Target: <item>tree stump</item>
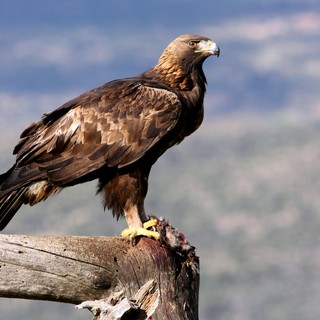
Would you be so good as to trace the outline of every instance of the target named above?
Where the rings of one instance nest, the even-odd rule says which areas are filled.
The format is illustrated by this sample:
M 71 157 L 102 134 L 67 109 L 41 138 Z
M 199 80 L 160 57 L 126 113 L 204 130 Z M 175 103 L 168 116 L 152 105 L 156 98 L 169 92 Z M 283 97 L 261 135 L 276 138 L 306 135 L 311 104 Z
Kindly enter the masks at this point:
M 128 239 L 117 237 L 47 236 L 0 235 L 0 297 L 45 300 L 77 304 L 79 308 L 87 308 L 91 310 L 96 320 L 127 319 L 137 320 L 144 319 L 181 319 L 192 320 L 198 318 L 199 268 L 198 258 L 194 255 L 194 248 L 189 245 L 181 233 L 177 232 L 168 232 L 169 228 L 162 228 L 162 242 L 143 237 L 137 238 L 134 246 Z

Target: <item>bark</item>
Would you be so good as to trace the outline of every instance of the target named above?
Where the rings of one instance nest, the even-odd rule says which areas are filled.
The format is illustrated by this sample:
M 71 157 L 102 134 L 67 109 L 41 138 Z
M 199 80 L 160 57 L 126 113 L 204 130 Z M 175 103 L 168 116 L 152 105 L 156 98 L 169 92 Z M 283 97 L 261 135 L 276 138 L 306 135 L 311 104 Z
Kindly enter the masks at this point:
M 117 319 L 146 319 L 152 315 L 152 319 L 198 319 L 199 264 L 197 258 L 194 254 L 194 248 L 190 246 L 185 249 L 178 245 L 174 246 L 147 238 L 138 238 L 134 246 L 128 239 L 116 237 L 84 237 L 4 235 L 0 235 L 0 297 L 18 298 L 55 301 L 76 304 L 80 304 L 79 308 L 88 308 L 94 313 L 94 319 L 106 320 Z M 182 244 L 188 244 L 183 238 Z

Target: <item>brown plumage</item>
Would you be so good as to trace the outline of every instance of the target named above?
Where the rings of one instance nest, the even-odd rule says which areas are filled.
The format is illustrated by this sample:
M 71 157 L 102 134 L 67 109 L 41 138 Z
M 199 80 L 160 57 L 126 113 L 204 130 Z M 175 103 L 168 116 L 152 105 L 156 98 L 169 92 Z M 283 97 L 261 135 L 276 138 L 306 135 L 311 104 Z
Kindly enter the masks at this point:
M 206 81 L 202 68 L 203 61 L 211 55 L 219 56 L 219 48 L 213 41 L 205 37 L 187 34 L 179 37 L 169 44 L 161 56 L 156 66 L 135 77 L 112 81 L 85 93 L 61 106 L 52 112 L 44 115 L 39 122 L 31 124 L 21 135 L 21 139 L 15 148 L 16 162 L 10 170 L 0 176 L 0 230 L 4 228 L 23 203 L 33 205 L 49 197 L 63 188 L 95 179 L 99 179 L 98 192 L 102 193 L 105 207 L 109 208 L 116 217 L 125 216 L 129 227 L 139 226 L 148 219 L 143 208 L 148 186 L 148 175 L 153 164 L 168 148 L 180 142 L 199 127 L 203 118 L 203 103 Z

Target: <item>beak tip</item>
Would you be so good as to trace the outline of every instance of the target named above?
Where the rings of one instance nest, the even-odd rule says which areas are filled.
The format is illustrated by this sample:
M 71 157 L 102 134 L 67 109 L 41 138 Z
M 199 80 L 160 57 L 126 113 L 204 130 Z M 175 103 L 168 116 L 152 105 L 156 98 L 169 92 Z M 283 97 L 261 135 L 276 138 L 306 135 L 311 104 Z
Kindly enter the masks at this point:
M 219 46 L 217 46 L 213 53 L 215 55 L 218 57 L 220 56 L 220 50 Z
M 219 57 L 220 55 L 220 49 L 218 45 L 214 42 L 212 42 L 210 47 L 211 47 L 209 52 L 210 52 L 211 55 Z

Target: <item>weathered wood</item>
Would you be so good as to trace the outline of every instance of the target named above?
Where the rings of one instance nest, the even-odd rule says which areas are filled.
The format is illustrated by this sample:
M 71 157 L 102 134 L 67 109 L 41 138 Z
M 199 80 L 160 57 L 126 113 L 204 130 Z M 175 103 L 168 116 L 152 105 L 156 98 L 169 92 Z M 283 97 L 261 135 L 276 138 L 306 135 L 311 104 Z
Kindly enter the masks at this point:
M 110 303 L 111 301 L 100 300 L 90 301 L 86 301 L 75 307 L 80 309 L 85 308 L 89 309 L 94 315 L 94 320 L 119 320 L 126 319 L 143 320 L 147 318 L 151 318 L 159 304 L 159 300 L 160 294 L 156 281 L 150 280 L 144 285 L 140 288 L 135 296 L 130 299 L 126 297 L 121 299 L 115 299 L 119 302 L 114 305 Z
M 198 301 L 199 279 L 198 262 L 195 256 L 183 256 L 174 252 L 159 242 L 146 238 L 139 238 L 134 246 L 127 239 L 116 237 L 85 237 L 0 235 L 0 297 L 23 298 L 27 299 L 46 300 L 79 304 L 86 301 L 103 300 L 115 305 L 119 301 L 119 297 L 133 299 L 141 287 L 149 281 L 153 280 L 160 294 L 157 309 L 151 319 L 198 319 Z

